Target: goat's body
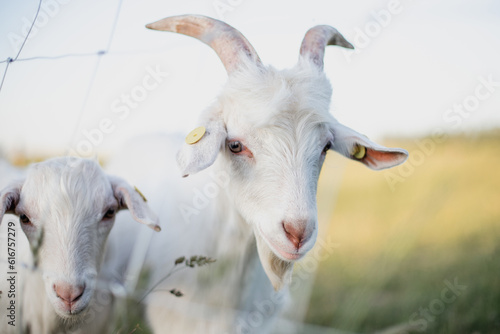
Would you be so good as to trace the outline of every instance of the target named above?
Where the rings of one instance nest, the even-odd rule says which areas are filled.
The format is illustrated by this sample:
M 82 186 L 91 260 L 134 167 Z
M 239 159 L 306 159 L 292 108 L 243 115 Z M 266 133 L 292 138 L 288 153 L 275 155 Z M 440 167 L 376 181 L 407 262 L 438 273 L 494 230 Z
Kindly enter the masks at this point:
M 252 46 L 240 32 L 223 22 L 199 15 L 180 15 L 166 18 L 146 26 L 150 29 L 180 33 L 196 38 L 214 49 L 228 72 L 228 80 L 215 102 L 204 111 L 197 124 L 205 129 L 195 139 L 184 144 L 161 136 L 135 142 L 137 149 L 128 146 L 124 157 L 133 157 L 118 163 L 118 168 L 127 168 L 133 172 L 126 176 L 154 197 L 152 205 L 160 215 L 163 224 L 168 224 L 167 232 L 152 239 L 139 238 L 142 244 L 149 247 L 148 259 L 152 286 L 171 271 L 176 257 L 202 255 L 217 258 L 217 263 L 194 273 L 187 269 L 170 277 L 148 297 L 148 317 L 156 333 L 265 333 L 273 318 L 281 309 L 295 261 L 303 257 L 314 245 L 318 232 L 316 200 L 317 182 L 327 151 L 333 149 L 349 158 L 357 160 L 374 169 L 383 169 L 402 163 L 407 157 L 407 151 L 382 147 L 337 122 L 329 112 L 332 88 L 323 71 L 323 58 L 326 45 L 353 46 L 335 29 L 328 26 L 317 26 L 310 29 L 303 40 L 297 65 L 289 69 L 279 70 L 263 64 Z M 175 288 L 186 294 L 180 300 L 167 292 Z M 176 168 L 175 156 L 179 167 L 184 180 L 171 174 Z
M 261 67 L 245 63 L 243 69 L 232 74 L 217 101 L 204 112 L 198 124 L 204 124 L 206 131 L 202 139 L 192 145 L 182 144 L 182 138 L 154 135 L 133 142 L 126 146 L 126 151 L 114 159 L 112 172 L 122 173 L 148 195 L 153 210 L 159 214 L 166 233 L 138 239 L 149 249 L 146 262 L 151 274 L 150 287 L 157 283 L 173 269 L 175 259 L 181 256 L 203 255 L 217 259 L 216 263 L 195 272 L 187 269 L 168 278 L 147 298 L 147 315 L 155 333 L 265 333 L 281 309 L 287 294 L 286 287 L 291 278 L 293 263 L 313 247 L 317 233 L 316 189 L 319 172 L 331 142 L 349 156 L 356 139 L 372 148 L 372 143 L 346 128 L 346 139 L 342 137 L 343 127 L 328 112 L 331 88 L 326 76 L 309 62 L 301 61 L 295 68 L 282 70 Z M 234 153 L 228 146 L 232 141 L 253 149 Z M 183 298 L 177 298 L 168 292 L 176 288 L 184 293 Z M 129 245 L 134 241 L 119 238 L 119 242 Z M 121 235 L 136 236 L 132 231 Z M 335 139 L 330 128 L 335 128 Z
M 155 234 L 149 243 L 147 235 L 143 243 L 149 247 L 146 264 L 151 273 L 149 287 L 158 282 L 173 269 L 175 259 L 182 256 L 202 255 L 217 259 L 215 263 L 199 269 L 186 268 L 174 274 L 157 287 L 146 299 L 148 319 L 155 333 L 167 332 L 172 333 L 263 333 L 275 314 L 280 310 L 284 292 L 277 296 L 259 261 L 252 228 L 233 208 L 228 197 L 226 179 L 218 162 L 204 172 L 185 179 L 180 178 L 175 160 L 175 153 L 180 144 L 179 138 L 158 135 L 147 137 L 127 147 L 126 152 L 117 156 L 111 163 L 110 169 L 120 168 L 120 172 L 137 185 L 141 191 L 148 194 L 148 203 L 159 215 L 164 233 Z M 124 245 L 135 242 L 129 237 L 137 235 L 128 229 L 136 229 L 135 225 L 117 222 L 110 236 L 110 244 L 118 242 Z M 175 287 L 185 295 L 178 298 L 168 292 Z M 255 310 L 265 304 L 264 310 Z M 131 254 L 124 254 L 125 259 Z M 254 324 L 254 331 L 249 330 Z

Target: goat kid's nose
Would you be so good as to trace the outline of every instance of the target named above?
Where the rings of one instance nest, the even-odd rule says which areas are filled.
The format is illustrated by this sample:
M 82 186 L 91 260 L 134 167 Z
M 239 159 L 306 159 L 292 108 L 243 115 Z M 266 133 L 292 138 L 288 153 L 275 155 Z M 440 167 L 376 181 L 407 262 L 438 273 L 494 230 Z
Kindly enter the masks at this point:
M 57 296 L 64 302 L 67 307 L 71 308 L 71 304 L 77 302 L 82 295 L 85 289 L 85 285 L 73 285 L 65 283 L 61 283 L 57 284 L 53 284 L 53 288 Z
M 283 222 L 283 228 L 289 241 L 294 245 L 297 250 L 306 242 L 310 235 L 306 233 L 306 228 L 307 224 L 301 222 L 299 223 Z

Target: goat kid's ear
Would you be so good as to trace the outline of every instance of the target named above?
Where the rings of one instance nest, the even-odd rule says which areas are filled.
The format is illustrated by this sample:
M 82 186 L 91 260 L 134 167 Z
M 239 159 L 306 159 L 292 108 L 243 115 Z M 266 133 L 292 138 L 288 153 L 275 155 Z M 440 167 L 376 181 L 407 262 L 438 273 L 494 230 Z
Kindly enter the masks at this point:
M 177 162 L 183 177 L 186 177 L 191 174 L 194 174 L 210 166 L 214 163 L 221 148 L 224 144 L 227 136 L 227 133 L 224 122 L 221 118 L 217 117 L 208 120 L 204 125 L 206 132 L 200 140 L 192 144 L 183 143 L 183 145 L 177 154 Z
M 406 161 L 408 157 L 408 153 L 406 150 L 399 148 L 388 148 L 373 142 L 363 135 L 337 122 L 333 127 L 333 132 L 334 140 L 332 149 L 345 156 L 353 160 L 359 161 L 368 167 L 374 170 L 380 170 L 390 168 L 401 164 Z
M 144 196 L 138 190 L 133 188 L 124 180 L 120 178 L 112 176 L 108 176 L 113 189 L 113 193 L 119 204 L 119 210 L 128 209 L 134 220 L 147 226 L 158 232 L 162 230 L 158 224 L 159 222 L 158 217 L 152 212 L 148 205 Z
M 14 182 L 7 186 L 7 187 L 0 191 L 0 225 L 3 217 L 7 213 L 15 213 L 16 206 L 18 205 L 20 198 L 20 194 L 24 181 L 17 181 L 19 182 Z

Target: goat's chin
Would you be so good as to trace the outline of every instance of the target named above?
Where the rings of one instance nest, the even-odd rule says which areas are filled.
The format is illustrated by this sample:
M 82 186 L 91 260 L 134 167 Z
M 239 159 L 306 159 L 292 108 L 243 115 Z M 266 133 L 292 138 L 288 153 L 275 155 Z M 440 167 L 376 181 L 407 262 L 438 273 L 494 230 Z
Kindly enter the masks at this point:
M 296 261 L 300 259 L 305 255 L 301 253 L 289 253 L 278 248 L 276 248 L 275 251 L 275 255 L 280 258 L 284 261 Z
M 55 311 L 63 320 L 73 322 L 79 322 L 83 320 L 88 310 L 88 303 L 85 304 L 81 303 L 75 303 L 74 307 L 69 310 L 65 307 L 63 303 L 58 300 L 53 306 Z
M 260 260 L 265 272 L 274 288 L 277 292 L 291 281 L 293 266 L 294 262 L 290 260 L 283 259 L 275 254 L 272 249 L 268 246 L 266 242 L 260 234 L 261 233 L 255 233 L 257 248 Z

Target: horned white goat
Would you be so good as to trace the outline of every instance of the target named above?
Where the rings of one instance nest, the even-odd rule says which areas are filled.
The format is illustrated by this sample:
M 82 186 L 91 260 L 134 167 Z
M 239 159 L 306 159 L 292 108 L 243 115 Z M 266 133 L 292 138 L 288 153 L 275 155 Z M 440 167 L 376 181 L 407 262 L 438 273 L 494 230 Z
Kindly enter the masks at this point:
M 113 301 L 105 285 L 96 283 L 117 278 L 108 276 L 113 272 L 105 263 L 100 271 L 104 257 L 106 240 L 115 221 L 115 215 L 119 210 L 127 209 L 136 221 L 158 230 L 157 219 L 151 212 L 140 194 L 121 178 L 105 174 L 98 164 L 91 160 L 65 157 L 52 159 L 30 166 L 24 178 L 11 183 L 0 192 L 0 221 L 6 213 L 15 214 L 27 239 L 22 236 L 18 222 L 9 219 L 3 222 L 4 237 L 8 234 L 12 249 L 16 249 L 17 257 L 14 265 L 15 269 L 10 268 L 8 272 L 17 271 L 15 298 L 8 297 L 7 293 L 1 297 L 2 310 L 6 311 L 11 299 L 16 301 L 16 328 L 6 323 L 13 318 L 1 319 L 2 333 L 13 332 L 21 328 L 22 332 L 41 333 L 104 333 L 112 307 Z M 2 260 L 6 260 L 7 240 L 2 240 Z M 96 298 L 106 303 L 97 305 Z M 7 284 L 6 278 L 2 278 L 2 285 Z M 8 292 L 10 287 L 1 289 Z
M 129 175 L 147 189 L 154 204 L 173 223 L 167 235 L 154 235 L 149 256 L 152 263 L 152 284 L 161 280 L 172 264 L 174 255 L 204 254 L 216 258 L 217 263 L 195 275 L 188 271 L 170 278 L 149 296 L 147 314 L 155 333 L 264 333 L 269 327 L 270 321 L 280 308 L 286 284 L 290 281 L 294 262 L 303 257 L 315 244 L 318 231 L 316 200 L 317 181 L 327 152 L 332 149 L 375 170 L 387 168 L 403 163 L 407 157 L 406 150 L 383 147 L 338 122 L 329 112 L 332 88 L 323 71 L 323 59 L 326 45 L 336 45 L 353 48 L 337 30 L 329 26 L 316 26 L 308 31 L 303 40 L 297 65 L 290 69 L 280 70 L 263 64 L 252 46 L 240 32 L 223 22 L 203 16 L 187 15 L 166 18 L 148 25 L 150 29 L 175 32 L 195 37 L 214 49 L 227 70 L 228 81 L 214 104 L 204 111 L 198 123 L 207 130 L 198 134 L 200 140 L 190 145 L 185 142 L 176 157 L 183 177 L 210 169 L 185 180 L 177 180 L 167 176 L 174 163 L 165 156 L 172 153 L 172 137 L 154 136 L 145 140 L 135 147 L 129 145 L 123 156 L 130 170 Z M 177 299 L 164 291 L 173 286 L 186 292 L 184 297 Z M 168 194 L 163 190 L 176 188 L 175 194 Z M 136 172 L 146 169 L 149 175 L 140 175 Z M 117 167 L 126 165 L 117 157 Z

